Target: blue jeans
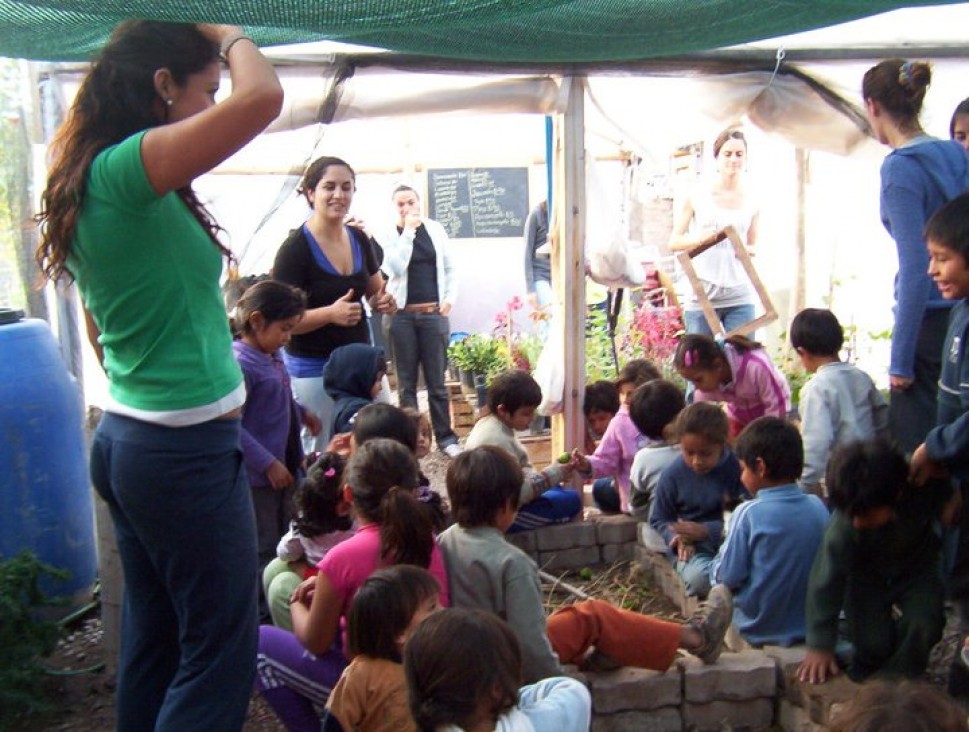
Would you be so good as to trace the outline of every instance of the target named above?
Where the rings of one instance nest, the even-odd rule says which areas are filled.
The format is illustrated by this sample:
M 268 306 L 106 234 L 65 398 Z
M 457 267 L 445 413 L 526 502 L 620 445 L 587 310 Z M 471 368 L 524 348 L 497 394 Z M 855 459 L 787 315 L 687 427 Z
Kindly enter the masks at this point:
M 722 324 L 725 332 L 729 332 L 755 319 L 755 309 L 753 304 L 746 304 L 723 308 L 715 308 L 716 313 Z M 702 311 L 698 310 L 685 310 L 683 314 L 686 333 L 696 333 L 708 335 L 713 335 L 711 330 Z
M 92 483 L 111 509 L 125 581 L 117 694 L 117 731 L 138 732 L 149 730 L 241 731 L 253 686 L 257 642 L 257 557 L 255 521 L 239 442 L 240 420 L 216 420 L 189 427 L 167 428 L 106 412 L 95 435 L 91 455 Z
M 449 334 L 449 320 L 438 313 L 411 313 L 399 311 L 391 318 L 390 333 L 395 355 L 398 384 L 399 403 L 401 407 L 418 407 L 417 393 L 418 367 L 422 368 L 427 389 L 431 421 L 438 449 L 459 442 L 450 424 L 448 397 L 444 376 L 447 363 L 446 352 Z

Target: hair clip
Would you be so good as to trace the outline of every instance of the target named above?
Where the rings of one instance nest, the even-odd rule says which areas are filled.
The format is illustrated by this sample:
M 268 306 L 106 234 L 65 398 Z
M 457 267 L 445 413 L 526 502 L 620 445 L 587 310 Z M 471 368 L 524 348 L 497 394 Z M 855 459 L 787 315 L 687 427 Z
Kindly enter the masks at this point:
M 687 368 L 692 368 L 694 364 L 694 353 L 693 349 L 688 349 L 684 355 L 684 363 Z
M 724 346 L 726 342 L 726 337 L 724 333 L 718 333 L 713 337 L 714 341 L 720 350 L 723 350 Z
M 911 79 L 911 74 L 913 66 L 912 62 L 906 61 L 899 67 L 898 78 L 898 82 L 901 86 L 905 87 L 909 86 Z
M 331 467 L 324 472 L 324 477 L 328 478 L 332 478 L 336 476 L 336 472 L 335 468 Z

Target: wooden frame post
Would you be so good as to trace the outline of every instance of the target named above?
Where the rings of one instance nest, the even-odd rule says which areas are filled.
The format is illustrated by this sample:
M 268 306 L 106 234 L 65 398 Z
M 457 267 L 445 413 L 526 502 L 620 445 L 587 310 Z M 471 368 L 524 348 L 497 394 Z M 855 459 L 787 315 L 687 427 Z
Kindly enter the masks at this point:
M 585 434 L 582 407 L 585 378 L 585 223 L 586 219 L 585 184 L 585 166 L 586 162 L 584 116 L 585 79 L 581 76 L 568 76 L 563 81 L 567 98 L 565 114 L 555 117 L 554 179 L 555 183 L 553 212 L 551 265 L 554 302 L 565 316 L 560 322 L 564 330 L 564 380 L 563 411 L 552 418 L 552 459 L 566 450 L 583 447 Z

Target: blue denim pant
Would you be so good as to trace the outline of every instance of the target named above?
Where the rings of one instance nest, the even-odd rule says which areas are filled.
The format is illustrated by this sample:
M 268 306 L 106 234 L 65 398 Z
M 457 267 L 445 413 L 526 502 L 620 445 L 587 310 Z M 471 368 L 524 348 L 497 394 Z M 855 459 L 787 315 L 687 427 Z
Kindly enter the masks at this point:
M 91 470 L 93 485 L 111 509 L 125 581 L 117 694 L 117 729 L 121 732 L 242 730 L 253 686 L 257 641 L 257 558 L 255 521 L 239 444 L 240 420 L 216 420 L 190 427 L 168 428 L 109 413 L 100 422 L 92 445 Z
M 448 319 L 437 313 L 411 313 L 399 311 L 391 318 L 390 333 L 395 355 L 398 384 L 399 403 L 401 407 L 418 407 L 417 392 L 418 368 L 422 368 L 427 389 L 431 421 L 437 445 L 440 450 L 458 440 L 451 427 L 447 392 L 444 375 L 447 359 L 446 352 L 449 333 Z
M 753 304 L 747 304 L 724 308 L 714 308 L 722 324 L 725 332 L 729 332 L 738 327 L 755 319 L 755 309 Z M 686 333 L 696 333 L 708 335 L 713 335 L 711 330 L 702 311 L 698 310 L 685 310 L 683 314 Z

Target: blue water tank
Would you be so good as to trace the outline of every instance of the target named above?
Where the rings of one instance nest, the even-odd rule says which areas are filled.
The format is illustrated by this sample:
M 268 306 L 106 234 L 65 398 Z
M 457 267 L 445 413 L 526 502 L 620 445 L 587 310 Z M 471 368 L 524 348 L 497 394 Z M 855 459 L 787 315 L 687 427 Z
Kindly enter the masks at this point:
M 23 312 L 0 309 L 0 560 L 8 560 L 24 549 L 34 552 L 41 561 L 71 573 L 66 581 L 44 581 L 40 587 L 50 596 L 78 600 L 89 599 L 97 568 L 92 496 L 87 467 L 81 397 L 74 378 L 70 375 L 46 321 L 22 318 Z

